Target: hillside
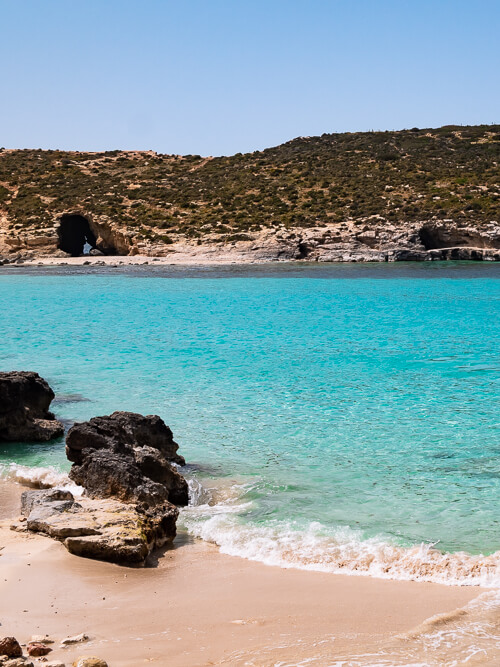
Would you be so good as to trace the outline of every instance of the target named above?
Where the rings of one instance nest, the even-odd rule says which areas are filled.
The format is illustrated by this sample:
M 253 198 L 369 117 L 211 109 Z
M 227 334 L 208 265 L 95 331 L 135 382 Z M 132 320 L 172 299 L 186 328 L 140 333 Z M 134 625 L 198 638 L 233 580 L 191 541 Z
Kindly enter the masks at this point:
M 387 259 L 387 251 L 400 250 L 415 253 L 450 247 L 500 249 L 500 125 L 482 125 L 381 132 L 331 134 L 296 139 L 265 151 L 215 158 L 115 151 L 99 153 L 1 149 L 0 154 L 0 254 L 29 256 L 61 254 L 61 215 L 72 214 L 66 225 L 69 229 L 76 214 L 90 227 L 89 244 L 105 253 L 159 255 L 207 246 L 227 252 L 230 248 L 266 258 L 349 259 Z

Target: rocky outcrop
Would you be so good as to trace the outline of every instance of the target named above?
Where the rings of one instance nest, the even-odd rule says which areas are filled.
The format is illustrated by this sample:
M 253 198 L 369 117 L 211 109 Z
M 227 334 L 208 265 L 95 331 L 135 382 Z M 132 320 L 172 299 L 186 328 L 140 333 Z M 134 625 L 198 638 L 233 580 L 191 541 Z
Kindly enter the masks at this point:
M 205 234 L 202 241 L 187 239 L 181 235 L 171 234 L 168 243 L 146 238 L 134 238 L 110 222 L 96 223 L 87 215 L 89 223 L 97 238 L 98 248 L 90 253 L 87 263 L 96 263 L 103 254 L 166 258 L 174 262 L 249 262 L 304 261 L 327 262 L 380 262 L 445 260 L 452 259 L 500 261 L 500 224 L 495 222 L 479 225 L 433 220 L 391 222 L 378 216 L 302 228 L 284 227 L 247 232 L 244 240 L 226 240 L 215 234 Z M 42 257 L 51 257 L 60 262 L 70 256 L 57 249 L 57 224 L 51 242 L 34 250 L 27 241 L 22 248 L 20 237 L 1 262 L 15 265 L 30 262 Z
M 54 415 L 49 410 L 50 404 L 54 397 L 54 393 L 46 381 L 34 372 L 12 371 L 10 372 L 0 372 L 0 441 L 47 441 L 63 435 L 64 431 L 62 423 L 55 419 Z
M 109 416 L 97 417 L 72 427 L 67 435 L 66 448 L 68 459 L 73 462 L 70 474 L 71 479 L 84 488 L 84 495 L 77 500 L 69 491 L 53 489 L 46 491 L 27 491 L 23 493 L 21 510 L 28 530 L 45 534 L 61 541 L 71 554 L 125 564 L 143 564 L 151 551 L 174 539 L 176 533 L 177 507 L 188 504 L 188 484 L 175 467 L 186 462 L 177 452 L 178 447 L 169 428 L 159 416 L 148 416 L 127 412 L 116 412 Z
M 105 153 L 0 149 L 0 256 L 31 258 L 51 257 L 64 248 L 74 256 L 84 254 L 85 244 L 67 245 L 63 237 L 74 234 L 82 220 L 88 228 L 88 244 L 107 255 L 172 257 L 180 263 L 182 255 L 202 261 L 208 255 L 219 261 L 311 260 L 324 261 L 397 261 L 399 252 L 419 253 L 444 248 L 482 248 L 482 258 L 495 258 L 499 248 L 500 202 L 499 170 L 500 156 L 500 125 L 448 126 L 437 128 L 414 128 L 393 132 L 339 133 L 310 137 L 300 137 L 263 151 L 216 157 L 168 155 L 147 151 L 109 151 Z M 73 233 L 65 224 L 74 221 Z
M 461 226 L 448 222 L 410 222 L 394 224 L 376 216 L 368 219 L 319 226 L 306 229 L 285 229 L 269 232 L 263 232 L 254 239 L 253 243 L 239 242 L 234 244 L 234 251 L 243 257 L 261 260 L 333 262 L 374 262 L 429 261 L 455 259 L 500 261 L 500 224 L 492 223 L 480 229 L 472 226 Z
M 82 497 L 76 501 L 70 491 L 52 490 L 25 491 L 22 495 L 22 513 L 26 518 L 26 528 L 30 531 L 40 533 L 61 541 L 70 553 L 80 556 L 123 564 L 136 565 L 143 565 L 150 551 L 173 539 L 178 511 L 176 507 L 168 502 L 149 510 L 143 510 L 135 505 L 109 499 L 99 500 Z
M 67 458 L 74 463 L 70 473 L 71 479 L 85 488 L 88 496 L 95 498 L 113 497 L 126 502 L 138 502 L 147 507 L 153 507 L 166 501 L 179 505 L 188 505 L 188 489 L 186 481 L 171 464 L 185 464 L 184 459 L 177 454 L 178 445 L 173 440 L 172 432 L 159 416 L 147 416 L 126 412 L 116 412 L 109 416 L 97 417 L 87 422 L 73 426 L 68 433 L 66 443 Z

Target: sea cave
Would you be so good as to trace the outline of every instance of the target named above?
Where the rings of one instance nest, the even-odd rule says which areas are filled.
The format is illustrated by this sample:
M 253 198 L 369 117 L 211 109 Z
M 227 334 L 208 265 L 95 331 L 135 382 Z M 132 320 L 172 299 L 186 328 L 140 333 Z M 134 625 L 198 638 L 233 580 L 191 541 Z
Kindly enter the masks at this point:
M 58 248 L 75 257 L 87 254 L 92 250 L 96 248 L 97 239 L 91 228 L 88 220 L 81 215 L 73 214 L 66 214 L 61 217 L 58 232 L 59 241 Z

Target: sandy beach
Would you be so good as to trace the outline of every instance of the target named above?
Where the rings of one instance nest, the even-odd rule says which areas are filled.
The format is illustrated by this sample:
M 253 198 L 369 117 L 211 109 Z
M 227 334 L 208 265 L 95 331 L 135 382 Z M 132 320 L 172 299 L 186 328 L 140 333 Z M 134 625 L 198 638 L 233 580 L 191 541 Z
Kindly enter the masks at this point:
M 62 545 L 48 538 L 11 530 L 11 517 L 17 517 L 19 496 L 24 487 L 3 481 L 0 485 L 0 621 L 3 635 L 14 635 L 24 644 L 35 634 L 48 634 L 57 641 L 50 659 L 61 659 L 68 665 L 78 655 L 96 655 L 107 660 L 110 666 L 130 667 L 145 664 L 180 666 L 207 665 L 289 665 L 370 664 L 357 661 L 355 656 L 378 653 L 399 635 L 406 634 L 436 614 L 451 613 L 479 595 L 482 590 L 476 587 L 457 587 L 280 569 L 221 554 L 217 547 L 179 534 L 173 547 L 158 554 L 147 568 L 133 569 L 71 556 Z M 58 642 L 65 637 L 83 632 L 89 635 L 90 641 L 72 648 L 59 648 Z
M 110 267 L 121 266 L 156 265 L 179 265 L 189 266 L 204 265 L 213 266 L 237 264 L 264 264 L 279 261 L 274 258 L 257 258 L 250 253 L 240 252 L 236 249 L 231 247 L 225 249 L 223 248 L 207 246 L 201 247 L 191 246 L 193 247 L 184 247 L 175 252 L 162 256 L 134 255 L 107 255 L 93 256 L 87 255 L 76 257 L 37 257 L 30 260 L 26 259 L 20 264 L 12 264 L 11 267 L 22 266 L 106 266 Z

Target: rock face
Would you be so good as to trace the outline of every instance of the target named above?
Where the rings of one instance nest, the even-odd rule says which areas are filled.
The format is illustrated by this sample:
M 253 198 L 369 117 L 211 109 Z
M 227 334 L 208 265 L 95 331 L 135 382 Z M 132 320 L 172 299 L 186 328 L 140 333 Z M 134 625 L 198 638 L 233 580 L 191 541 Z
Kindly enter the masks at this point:
M 62 423 L 56 420 L 54 416 L 49 410 L 50 404 L 54 397 L 54 393 L 46 381 L 34 372 L 12 371 L 10 372 L 0 372 L 0 441 L 47 441 L 63 435 L 64 431 Z
M 27 530 L 44 534 L 61 541 L 71 554 L 123 564 L 143 564 L 151 550 L 173 539 L 178 511 L 176 507 L 169 503 L 156 507 L 154 512 L 142 511 L 134 505 L 109 499 L 97 500 L 83 497 L 76 502 L 71 492 L 56 490 L 33 490 L 22 493 L 22 514 L 27 517 Z
M 176 534 L 177 506 L 188 504 L 188 487 L 186 481 L 173 465 L 184 464 L 184 459 L 177 454 L 178 445 L 173 440 L 172 432 L 158 416 L 146 416 L 125 412 L 116 412 L 109 416 L 98 417 L 72 427 L 67 435 L 66 450 L 69 460 L 73 462 L 69 477 L 86 490 L 84 496 L 76 501 L 69 491 L 53 489 L 46 491 L 27 491 L 23 493 L 21 510 L 28 530 L 42 533 L 62 541 L 71 554 L 125 564 L 143 564 L 151 551 L 174 539 Z
M 185 464 L 184 459 L 177 454 L 178 445 L 174 442 L 171 430 L 158 416 L 146 416 L 125 412 L 116 412 L 109 416 L 96 417 L 87 422 L 73 426 L 68 433 L 66 443 L 67 458 L 74 463 L 70 473 L 71 479 L 85 488 L 88 496 L 94 498 L 104 498 L 113 497 L 126 502 L 140 502 L 146 507 L 153 507 L 166 501 L 179 505 L 188 505 L 188 489 L 186 481 L 170 463 Z

